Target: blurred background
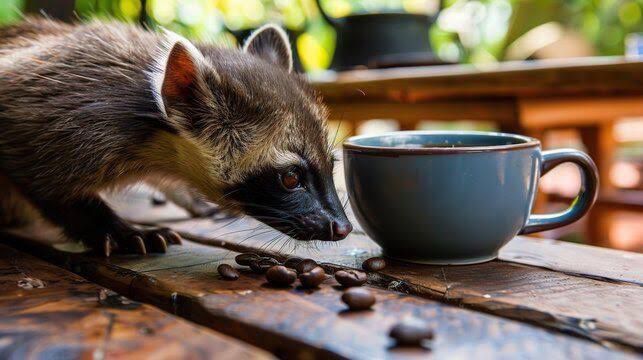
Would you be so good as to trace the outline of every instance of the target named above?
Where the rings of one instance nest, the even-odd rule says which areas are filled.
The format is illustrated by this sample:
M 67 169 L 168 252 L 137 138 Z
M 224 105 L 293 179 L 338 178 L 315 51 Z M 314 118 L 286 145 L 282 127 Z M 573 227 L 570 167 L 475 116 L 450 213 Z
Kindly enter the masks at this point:
M 542 59 L 611 56 L 636 60 L 643 51 L 643 0 L 310 0 L 3 0 L 0 4 L 0 23 L 19 21 L 22 13 L 39 13 L 69 21 L 93 18 L 116 19 L 152 27 L 163 26 L 192 39 L 235 47 L 254 29 L 267 22 L 279 23 L 288 30 L 295 53 L 297 69 L 315 78 L 323 78 L 334 71 L 413 66 L 449 66 L 453 64 L 466 64 L 470 67 L 483 69 L 487 66 L 506 61 L 528 61 Z M 643 117 L 629 116 L 613 120 L 607 140 L 613 145 L 608 169 L 602 172 L 602 181 L 618 191 L 617 205 L 601 211 L 600 219 L 587 217 L 579 223 L 540 235 L 566 240 L 628 250 L 643 252 Z M 579 175 L 573 164 L 557 168 L 542 179 L 539 205 L 542 211 L 561 210 L 578 191 Z M 545 148 L 572 147 L 587 151 L 590 145 L 583 141 L 583 128 L 554 128 L 539 134 Z M 499 130 L 498 123 L 463 119 L 457 121 L 426 118 L 413 123 L 414 129 L 466 129 Z M 339 140 L 352 133 L 368 133 L 404 129 L 395 118 L 365 119 L 349 129 L 342 128 L 339 121 L 332 121 L 330 126 L 339 128 Z M 379 14 L 377 19 L 368 15 Z
M 194 39 L 217 42 L 227 46 L 236 46 L 239 37 L 266 22 L 275 22 L 283 25 L 291 34 L 304 71 L 325 70 L 331 65 L 337 32 L 327 19 L 367 13 L 407 13 L 432 16 L 430 25 L 426 30 L 436 56 L 443 61 L 480 64 L 499 61 L 554 57 L 605 55 L 623 55 L 628 34 L 643 32 L 643 0 L 443 0 L 322 0 L 318 1 L 327 16 L 325 19 L 316 0 L 3 0 L 0 4 L 0 22 L 5 23 L 19 20 L 22 11 L 36 12 L 43 8 L 51 15 L 64 19 L 100 17 L 112 18 L 154 26 L 161 25 Z

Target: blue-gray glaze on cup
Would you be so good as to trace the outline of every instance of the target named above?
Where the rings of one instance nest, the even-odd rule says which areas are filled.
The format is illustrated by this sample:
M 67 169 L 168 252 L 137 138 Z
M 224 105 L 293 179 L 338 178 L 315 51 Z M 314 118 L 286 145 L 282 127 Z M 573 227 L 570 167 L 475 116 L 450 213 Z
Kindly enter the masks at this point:
M 567 149 L 542 152 L 538 140 L 518 135 L 484 132 L 457 132 L 403 131 L 387 134 L 351 137 L 345 142 L 343 148 L 346 183 L 351 205 L 358 220 L 368 235 L 381 246 L 385 256 L 411 262 L 433 264 L 470 264 L 491 260 L 497 257 L 499 249 L 518 234 L 546 230 L 571 223 L 584 215 L 596 200 L 598 181 L 596 167 L 587 155 L 577 150 Z M 582 184 L 580 194 L 569 209 L 561 213 L 546 215 L 530 215 L 539 177 L 562 162 L 575 162 L 582 171 Z

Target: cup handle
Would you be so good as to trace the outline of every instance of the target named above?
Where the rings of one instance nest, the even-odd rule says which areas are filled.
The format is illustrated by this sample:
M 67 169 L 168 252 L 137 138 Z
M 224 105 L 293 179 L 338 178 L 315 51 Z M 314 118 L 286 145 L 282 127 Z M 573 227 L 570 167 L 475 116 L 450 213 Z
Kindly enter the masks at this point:
M 580 151 L 572 149 L 560 149 L 542 152 L 541 177 L 558 165 L 566 162 L 570 162 L 576 164 L 581 172 L 581 185 L 579 193 L 567 210 L 558 213 L 550 214 L 532 214 L 528 219 L 526 224 L 520 232 L 520 234 L 528 234 L 560 227 L 575 222 L 588 212 L 597 198 L 599 181 L 597 167 L 591 158 L 586 154 Z

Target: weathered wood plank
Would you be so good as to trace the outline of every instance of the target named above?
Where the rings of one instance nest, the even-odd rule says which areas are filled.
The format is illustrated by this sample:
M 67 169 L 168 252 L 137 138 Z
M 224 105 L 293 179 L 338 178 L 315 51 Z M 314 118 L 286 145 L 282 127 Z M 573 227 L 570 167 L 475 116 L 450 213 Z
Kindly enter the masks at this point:
M 519 237 L 501 250 L 501 261 L 467 267 L 438 267 L 411 265 L 395 262 L 371 280 L 386 284 L 393 283 L 402 284 L 411 293 L 467 306 L 491 313 L 566 331 L 597 341 L 615 342 L 639 349 L 643 347 L 643 335 L 638 329 L 643 328 L 643 288 L 641 284 L 643 255 L 547 240 L 535 240 Z M 332 267 L 358 267 L 365 258 L 381 254 L 379 247 L 363 235 L 356 234 L 337 244 L 318 243 L 324 250 L 309 249 L 294 241 L 269 244 L 277 232 L 263 232 L 264 227 L 251 231 L 259 226 L 257 222 L 244 218 L 215 223 L 207 219 L 197 219 L 167 224 L 193 239 L 238 251 L 249 248 L 260 248 L 278 250 L 284 255 L 292 253 L 300 256 L 311 257 Z
M 629 282 L 643 286 L 643 254 L 596 247 L 553 240 L 518 236 L 499 252 L 499 260 L 535 266 L 580 276 L 622 282 Z M 186 212 L 172 205 L 152 207 L 144 194 L 132 192 L 126 197 L 113 197 L 109 202 L 125 217 L 136 222 L 151 223 L 164 223 L 169 226 L 184 230 L 190 233 L 207 237 L 233 240 L 229 247 L 251 236 L 244 244 L 265 245 L 266 240 L 274 236 L 274 232 L 260 236 L 260 231 L 251 232 L 246 230 L 260 227 L 259 223 L 250 219 L 229 219 L 212 222 L 208 219 L 189 219 Z M 357 243 L 360 249 L 371 249 L 371 253 L 379 251 L 379 247 L 370 240 L 359 237 L 349 241 Z M 364 234 L 348 206 L 347 213 L 356 228 L 352 237 Z M 342 241 L 340 248 L 357 246 Z M 324 255 L 336 248 L 334 244 L 324 251 Z M 284 247 L 283 252 L 288 252 L 295 243 Z M 244 251 L 242 247 L 234 250 Z
M 222 281 L 215 272 L 216 266 L 223 261 L 230 262 L 235 254 L 223 249 L 185 242 L 184 250 L 173 246 L 166 255 L 140 257 L 116 257 L 106 260 L 81 254 L 64 253 L 50 248 L 27 244 L 31 250 L 51 261 L 67 266 L 85 277 L 114 289 L 140 301 L 150 302 L 192 320 L 265 348 L 282 357 L 293 358 L 347 358 L 362 359 L 385 358 L 424 358 L 429 354 L 438 358 L 469 357 L 522 358 L 562 357 L 609 358 L 635 357 L 632 353 L 609 350 L 590 342 L 517 322 L 383 289 L 372 288 L 378 300 L 374 310 L 354 313 L 346 312 L 334 280 L 329 280 L 317 291 L 303 290 L 299 288 L 277 289 L 266 286 L 263 276 L 243 272 L 240 281 Z M 431 350 L 391 348 L 393 342 L 386 336 L 390 326 L 407 315 L 426 319 L 435 328 L 436 338 Z M 12 241 L 13 246 L 25 246 L 25 241 Z M 155 267 L 140 265 L 154 259 Z M 191 262 L 186 260 L 185 253 L 194 254 Z
M 554 240 L 519 236 L 514 239 L 499 252 L 499 260 L 541 267 L 578 276 L 589 277 L 609 281 L 628 282 L 643 286 L 643 254 L 597 247 Z
M 239 341 L 190 323 L 152 307 L 113 295 L 99 301 L 98 294 L 101 288 L 67 271 L 4 245 L 0 245 L 0 359 L 67 359 L 88 358 L 101 359 L 117 357 L 167 359 L 177 358 L 208 359 L 214 357 L 225 359 L 237 359 L 241 358 L 264 359 L 273 358 L 270 354 Z
M 510 248 L 511 261 L 521 261 L 537 263 L 540 268 L 511 262 L 497 261 L 479 265 L 446 267 L 414 265 L 391 261 L 389 266 L 371 279 L 381 283 L 404 284 L 403 289 L 417 295 L 431 297 L 522 321 L 527 321 L 569 332 L 600 342 L 613 342 L 643 350 L 643 335 L 640 330 L 643 326 L 643 286 L 625 282 L 601 281 L 602 276 L 585 274 L 581 276 L 569 275 L 583 269 L 573 266 L 583 252 L 571 246 L 565 257 L 564 251 L 549 250 L 550 254 L 540 259 L 533 254 L 545 242 L 521 252 Z M 236 246 L 238 242 L 250 247 L 260 247 L 274 235 L 268 234 L 255 236 L 252 231 L 239 230 L 235 227 L 253 228 L 249 220 L 239 220 L 224 227 L 207 220 L 191 220 L 171 225 L 187 237 L 207 243 L 215 239 L 226 239 L 212 244 L 225 247 Z M 381 254 L 379 248 L 364 235 L 353 235 L 338 244 L 332 244 L 320 251 L 313 249 L 282 247 L 282 255 L 290 253 L 306 257 L 311 257 L 332 267 L 358 267 L 365 258 Z M 632 269 L 620 268 L 636 275 L 640 267 L 634 258 Z M 609 264 L 622 259 L 615 258 L 599 262 L 598 266 Z M 590 260 L 592 248 L 584 253 Z M 556 272 L 545 267 L 556 268 Z M 277 249 L 282 245 L 278 244 L 273 249 Z
M 603 248 L 548 239 L 518 236 L 499 251 L 499 261 L 535 266 L 575 276 L 615 282 L 625 282 L 643 286 L 643 254 Z M 275 231 L 262 235 L 260 230 L 253 231 L 249 230 L 260 226 L 257 222 L 248 219 L 213 222 L 208 219 L 193 219 L 184 221 L 164 224 L 187 234 L 196 235 L 212 239 L 224 239 L 228 247 L 240 242 L 246 246 L 260 247 L 275 236 Z M 337 244 L 328 244 L 318 243 L 313 246 L 323 247 L 323 257 L 343 256 L 347 249 L 375 256 L 380 253 L 380 247 L 358 231 L 346 240 Z M 306 245 L 290 241 L 281 249 L 284 254 L 292 252 L 295 247 L 306 249 Z M 274 249 L 280 248 L 281 244 L 268 247 Z M 300 255 L 312 255 L 305 252 Z

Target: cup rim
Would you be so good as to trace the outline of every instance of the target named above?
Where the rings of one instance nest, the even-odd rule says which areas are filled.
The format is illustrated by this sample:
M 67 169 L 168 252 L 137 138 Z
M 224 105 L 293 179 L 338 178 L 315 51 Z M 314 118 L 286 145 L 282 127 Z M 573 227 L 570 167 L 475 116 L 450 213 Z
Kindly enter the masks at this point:
M 540 146 L 540 140 L 526 136 L 514 134 L 498 132 L 472 131 L 454 131 L 412 130 L 409 131 L 399 131 L 374 134 L 353 136 L 344 141 L 342 145 L 344 150 L 381 154 L 408 155 L 437 154 L 449 154 L 472 153 L 503 151 L 517 150 Z M 356 140 L 369 139 L 400 134 L 421 135 L 481 135 L 510 138 L 521 142 L 513 144 L 481 146 L 447 147 L 406 148 L 402 147 L 374 146 L 356 144 Z

